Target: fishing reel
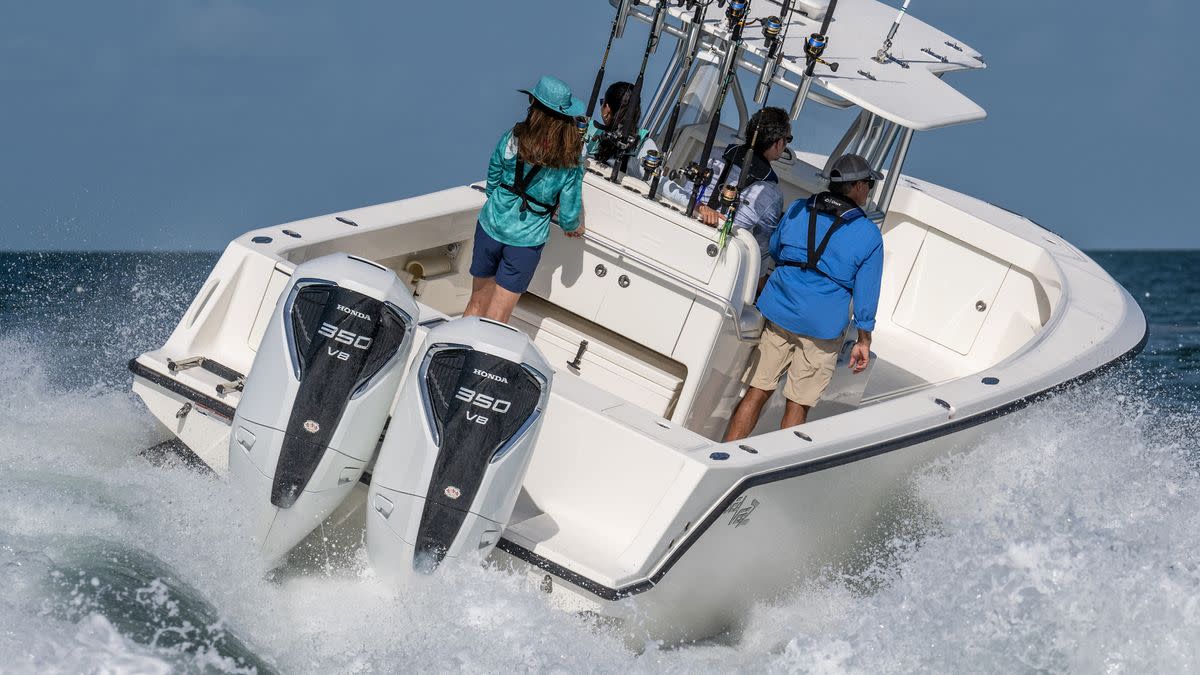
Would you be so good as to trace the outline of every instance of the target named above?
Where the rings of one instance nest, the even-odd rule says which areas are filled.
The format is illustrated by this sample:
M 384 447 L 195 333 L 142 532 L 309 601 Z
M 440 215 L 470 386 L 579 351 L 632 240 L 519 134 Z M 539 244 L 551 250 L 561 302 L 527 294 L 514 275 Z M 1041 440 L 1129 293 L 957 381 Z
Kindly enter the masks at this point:
M 748 3 L 744 0 L 731 0 L 729 6 L 726 10 L 726 17 L 728 21 L 728 28 L 733 31 L 736 26 L 744 21 L 746 16 Z
M 728 213 L 731 208 L 738 198 L 739 194 L 739 190 L 737 185 L 733 183 L 728 183 L 721 187 L 719 195 L 719 203 L 722 211 Z
M 773 15 L 765 17 L 761 20 L 763 36 L 769 43 L 773 43 L 781 34 L 783 26 L 783 20 L 778 16 Z
M 590 125 L 590 120 L 586 115 L 575 116 L 574 120 L 576 128 L 582 137 L 585 137 Z
M 805 40 L 804 47 L 805 57 L 811 60 L 816 60 L 822 57 L 828 42 L 827 36 L 820 33 L 813 33 Z
M 661 153 L 656 150 L 648 150 L 642 159 L 641 164 L 643 171 L 643 178 L 647 179 L 653 176 L 657 175 L 662 166 L 663 159 Z
M 694 184 L 700 183 L 705 184 L 712 178 L 712 171 L 709 167 L 702 165 L 697 162 L 691 162 L 684 168 L 671 171 L 669 177 L 674 183 L 690 182 Z
M 619 155 L 628 155 L 637 146 L 639 138 L 638 134 L 623 134 L 616 130 L 604 131 L 601 139 L 619 150 Z
M 828 44 L 828 39 L 826 35 L 819 33 L 813 33 L 805 40 L 804 47 L 804 51 L 806 59 L 809 63 L 819 63 L 828 66 L 831 71 L 836 73 L 839 67 L 839 63 L 826 61 L 822 57 Z

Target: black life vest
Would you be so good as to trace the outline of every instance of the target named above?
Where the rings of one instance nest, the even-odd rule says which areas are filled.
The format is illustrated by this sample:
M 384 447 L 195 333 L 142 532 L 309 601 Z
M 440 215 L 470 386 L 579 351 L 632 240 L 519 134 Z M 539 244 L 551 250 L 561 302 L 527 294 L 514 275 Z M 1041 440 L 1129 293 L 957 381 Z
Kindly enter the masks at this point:
M 777 264 L 781 267 L 795 267 L 818 273 L 849 292 L 851 288 L 819 269 L 818 264 L 832 237 L 841 227 L 865 215 L 861 209 L 848 198 L 826 191 L 813 196 L 807 203 L 809 214 L 807 241 L 807 258 L 805 262 L 781 261 Z M 833 222 L 819 244 L 816 241 L 817 215 L 827 215 L 833 217 Z
M 550 216 L 559 205 L 559 198 L 556 194 L 554 204 L 547 204 L 536 199 L 527 193 L 529 186 L 542 168 L 540 165 L 534 165 L 530 171 L 526 174 L 524 162 L 517 156 L 513 184 L 507 184 L 501 183 L 500 187 L 517 196 L 521 201 L 521 212 L 529 211 L 538 216 Z

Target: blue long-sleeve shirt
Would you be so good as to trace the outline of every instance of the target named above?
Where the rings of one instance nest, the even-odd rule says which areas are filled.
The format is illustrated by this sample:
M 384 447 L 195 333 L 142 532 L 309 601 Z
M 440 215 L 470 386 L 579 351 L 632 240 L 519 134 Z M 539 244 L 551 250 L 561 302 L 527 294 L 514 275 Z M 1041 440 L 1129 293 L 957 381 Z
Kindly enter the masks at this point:
M 548 237 L 551 214 L 540 215 L 532 209 L 521 211 L 521 198 L 500 186 L 504 184 L 514 185 L 518 147 L 510 129 L 501 137 L 490 159 L 486 187 L 487 200 L 480 214 L 479 223 L 487 234 L 498 241 L 513 246 L 533 247 L 545 243 Z M 558 201 L 558 222 L 563 231 L 570 232 L 578 228 L 582 203 L 583 166 L 575 166 L 563 169 L 542 167 L 527 189 L 527 194 L 545 204 L 552 204 Z M 534 167 L 525 165 L 526 175 Z
M 874 331 L 881 284 L 883 261 L 883 242 L 879 229 L 864 215 L 842 226 L 833 234 L 816 267 L 826 275 L 798 267 L 780 265 L 770 277 L 756 305 L 766 318 L 793 333 L 821 339 L 834 339 L 845 331 L 849 318 L 850 304 L 853 299 L 854 321 L 859 330 Z M 769 253 L 778 262 L 806 262 L 810 200 L 798 200 L 791 205 L 770 239 Z M 833 217 L 819 213 L 816 222 L 816 243 L 820 243 L 832 224 Z

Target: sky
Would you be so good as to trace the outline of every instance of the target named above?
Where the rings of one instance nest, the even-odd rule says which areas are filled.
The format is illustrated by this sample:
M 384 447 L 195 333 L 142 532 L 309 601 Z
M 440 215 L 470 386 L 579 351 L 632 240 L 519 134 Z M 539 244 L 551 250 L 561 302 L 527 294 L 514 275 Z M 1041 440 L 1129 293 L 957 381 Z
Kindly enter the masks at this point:
M 541 74 L 558 75 L 586 99 L 607 37 L 613 11 L 605 0 L 469 0 L 464 2 L 263 0 L 0 1 L 0 250 L 217 250 L 246 230 L 406 197 L 480 180 L 497 137 L 523 114 L 526 101 L 514 89 L 531 86 Z M 913 0 L 910 13 L 982 51 L 989 69 L 949 75 L 947 80 L 989 111 L 985 122 L 918 134 L 904 171 L 1023 213 L 1086 249 L 1200 248 L 1200 225 L 1187 197 L 1197 188 L 1200 131 L 1193 121 L 1200 94 L 1190 55 L 1200 18 L 1200 4 L 1185 0 L 1116 2 Z M 645 25 L 636 22 L 613 50 L 607 72 L 633 80 L 644 47 Z M 770 102 L 785 106 L 790 98 L 781 92 Z

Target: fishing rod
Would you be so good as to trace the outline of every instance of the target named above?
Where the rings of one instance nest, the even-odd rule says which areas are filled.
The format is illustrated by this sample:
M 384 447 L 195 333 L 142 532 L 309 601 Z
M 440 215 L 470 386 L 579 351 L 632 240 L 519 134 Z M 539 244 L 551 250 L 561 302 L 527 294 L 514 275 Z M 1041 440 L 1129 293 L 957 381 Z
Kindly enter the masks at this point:
M 755 91 L 754 100 L 756 104 L 763 104 L 769 96 L 775 74 L 782 62 L 787 31 L 790 27 L 790 18 L 793 0 L 785 0 L 780 16 L 771 16 L 763 19 L 763 33 L 766 40 L 767 55 L 764 61 L 763 68 Z
M 653 200 L 657 193 L 662 178 L 660 170 L 662 158 L 667 156 L 672 146 L 676 128 L 681 112 L 683 101 L 687 92 L 688 76 L 691 70 L 701 45 L 701 35 L 705 14 L 709 3 L 697 2 L 687 40 L 686 57 L 682 70 L 682 78 L 678 95 L 667 125 L 666 134 L 663 139 L 663 145 L 659 154 L 659 166 L 654 166 L 647 198 Z M 651 175 L 650 167 L 643 165 L 644 175 Z
M 804 46 L 806 65 L 801 84 L 791 107 L 790 116 L 792 120 L 796 120 L 802 110 L 812 86 L 815 68 L 818 63 L 825 65 L 835 72 L 837 71 L 837 64 L 830 63 L 821 58 L 828 44 L 828 34 L 838 0 L 830 0 L 819 32 L 811 34 L 806 40 Z
M 737 184 L 727 184 L 722 188 L 720 201 L 727 215 L 718 238 L 718 250 L 724 250 L 732 230 L 738 209 L 742 201 L 740 198 L 748 185 L 752 167 L 754 148 L 758 141 L 759 132 L 762 125 L 762 118 L 750 131 L 748 142 L 744 152 Z
M 902 7 L 897 17 L 894 21 L 885 39 L 881 48 L 873 59 L 879 63 L 886 63 L 893 60 L 903 68 L 908 69 L 909 65 L 892 55 L 890 51 L 893 45 L 893 40 L 897 33 L 901 23 L 906 15 L 911 0 L 904 0 Z
M 723 78 L 714 105 L 714 109 L 699 162 L 691 162 L 682 174 L 694 183 L 686 211 L 687 217 L 692 217 L 700 197 L 702 191 L 712 176 L 712 172 L 708 165 L 720 122 L 721 111 L 731 82 L 735 75 L 737 54 L 740 48 L 747 14 L 749 10 L 749 0 L 730 0 L 726 15 L 731 30 L 725 60 Z
M 597 72 L 592 91 L 589 100 L 586 112 L 587 118 L 592 119 L 606 69 L 606 65 L 614 39 L 619 37 L 623 34 L 624 26 L 632 0 L 619 0 L 615 5 L 617 9 L 600 66 Z
M 649 58 L 656 50 L 665 22 L 667 0 L 658 0 L 654 13 L 650 31 L 638 76 L 632 90 L 627 89 L 621 100 L 621 118 L 612 132 L 608 132 L 609 138 L 618 148 L 618 153 L 614 156 L 613 167 L 609 180 L 614 183 L 620 183 L 620 174 L 626 170 L 630 155 L 636 152 L 640 135 L 638 127 L 639 120 L 635 119 L 635 109 L 640 99 Z

